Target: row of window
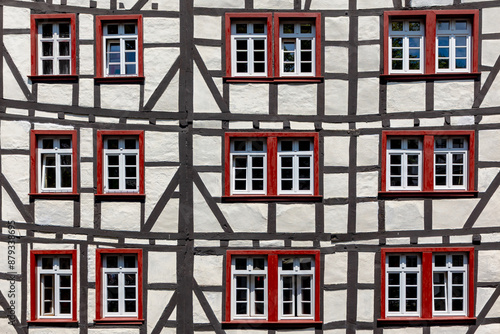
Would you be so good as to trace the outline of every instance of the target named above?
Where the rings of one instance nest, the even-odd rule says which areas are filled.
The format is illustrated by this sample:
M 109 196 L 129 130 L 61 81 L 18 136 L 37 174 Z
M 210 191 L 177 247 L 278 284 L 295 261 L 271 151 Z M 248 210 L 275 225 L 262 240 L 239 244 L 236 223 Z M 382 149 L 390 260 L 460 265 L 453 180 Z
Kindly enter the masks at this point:
M 249 250 L 245 251 L 227 251 L 226 264 L 226 322 L 250 321 L 261 322 L 288 321 L 320 322 L 320 252 L 313 250 Z M 474 248 L 424 248 L 382 249 L 381 260 L 384 265 L 381 280 L 381 320 L 395 320 L 399 318 L 424 319 L 451 317 L 472 318 L 474 313 Z M 96 321 L 142 321 L 142 249 L 96 249 Z M 49 321 L 55 319 L 77 320 L 76 265 L 77 250 L 43 251 L 31 251 L 31 321 Z
M 250 79 L 307 77 L 318 78 L 321 74 L 321 14 L 314 13 L 227 13 L 225 18 L 226 30 L 226 76 Z M 476 73 L 478 69 L 477 51 L 478 47 L 478 10 L 452 10 L 448 11 L 393 11 L 384 13 L 385 57 L 384 61 L 386 74 Z M 118 15 L 114 16 L 96 16 L 96 77 L 117 77 L 124 78 L 143 77 L 142 36 L 142 15 Z M 58 75 L 76 75 L 76 14 L 41 14 L 31 16 L 32 77 Z
M 225 193 L 227 197 L 297 196 L 314 198 L 319 195 L 319 133 L 260 133 L 225 133 Z M 383 193 L 448 192 L 453 191 L 466 193 L 474 189 L 474 172 L 475 138 L 474 131 L 382 131 L 382 158 L 381 187 Z M 144 194 L 144 131 L 111 131 L 97 131 L 97 194 Z M 32 183 L 31 193 L 76 193 L 76 172 L 73 166 L 77 166 L 76 141 L 76 130 L 58 131 L 32 130 L 32 180 L 38 180 Z

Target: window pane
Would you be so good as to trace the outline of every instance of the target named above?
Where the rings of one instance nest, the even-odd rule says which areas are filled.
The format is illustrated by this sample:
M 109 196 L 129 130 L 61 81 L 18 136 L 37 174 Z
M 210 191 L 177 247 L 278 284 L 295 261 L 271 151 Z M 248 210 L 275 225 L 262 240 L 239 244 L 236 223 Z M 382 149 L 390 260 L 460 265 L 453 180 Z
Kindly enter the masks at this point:
M 435 255 L 435 266 L 438 267 L 445 267 L 446 265 L 446 255 Z
M 420 68 L 420 61 L 418 60 L 410 60 L 409 63 L 409 68 L 415 70 L 421 69 Z
M 283 259 L 282 260 L 282 270 L 293 270 L 293 258 L 285 258 Z
M 239 301 L 247 301 L 247 290 L 237 290 L 236 293 L 236 300 Z
M 312 266 L 312 260 L 309 258 L 300 258 L 299 263 L 300 261 L 300 270 L 311 270 Z
M 253 269 L 256 270 L 264 270 L 265 259 L 261 258 L 254 258 L 253 261 Z
M 235 181 L 235 190 L 246 190 L 246 181 Z
M 413 312 L 417 311 L 417 301 L 415 300 L 407 300 L 406 303 L 406 311 L 409 312 Z
M 304 34 L 312 33 L 312 25 L 310 24 L 301 24 L 300 27 L 300 32 Z
M 264 147 L 264 142 L 262 141 L 251 141 L 252 151 L 263 151 Z
M 53 43 L 51 42 L 43 42 L 42 45 L 42 52 L 43 56 L 53 56 Z
M 263 167 L 264 159 L 263 157 L 253 157 L 252 160 L 252 166 L 255 167 Z
M 126 301 L 125 302 L 125 312 L 135 312 L 136 310 L 136 301 L 134 300 L 128 300 Z
M 245 276 L 237 276 L 236 279 L 236 287 L 247 287 L 247 277 Z M 246 269 L 246 264 L 244 268 L 241 269 Z
M 400 283 L 400 274 L 398 273 L 389 273 L 388 277 L 388 281 L 389 285 L 399 285 Z
M 307 151 L 311 150 L 311 142 L 309 141 L 299 141 L 299 151 Z
M 119 189 L 119 180 L 117 179 L 111 179 L 109 180 L 108 181 L 108 188 L 111 189 Z
M 252 183 L 252 189 L 255 190 L 263 190 L 264 186 L 263 188 L 263 181 L 259 180 L 253 180 Z
M 409 40 L 409 47 L 420 47 L 420 43 L 421 39 L 418 37 L 415 37 L 407 39 Z
M 70 74 L 70 60 L 66 60 L 62 59 L 64 60 L 59 60 L 59 74 Z
M 400 304 L 399 300 L 389 300 L 389 304 L 388 307 L 389 311 L 394 312 L 399 312 L 400 308 Z
M 247 259 L 245 258 L 236 258 L 235 261 L 235 269 L 240 270 L 246 270 L 247 266 Z M 238 279 L 240 278 L 242 277 L 238 277 Z M 246 283 L 245 284 L 246 286 Z
M 128 177 L 136 177 L 136 171 L 137 171 L 136 167 L 126 167 L 125 170 L 125 176 Z
M 112 273 L 114 274 L 107 274 L 107 285 L 110 286 L 117 286 L 118 284 L 118 274 L 116 273 Z
M 265 33 L 265 25 L 263 24 L 253 24 L 253 32 L 256 33 Z
M 59 295 L 60 300 L 66 301 L 71 300 L 71 289 L 60 289 L 59 291 L 60 297 Z
M 457 36 L 455 39 L 455 45 L 458 46 L 465 46 L 467 45 L 466 41 L 467 43 L 467 37 L 463 36 Z
M 435 286 L 434 289 L 434 297 L 445 297 L 445 290 L 444 286 Z
M 406 297 L 409 298 L 417 298 L 417 287 L 407 287 L 406 290 Z
M 42 27 L 42 37 L 45 38 L 52 38 L 53 36 L 53 25 L 51 24 L 43 24 Z
M 293 141 L 281 141 L 281 151 L 292 151 L 293 149 Z
M 463 299 L 453 299 L 452 302 L 452 311 L 463 311 Z
M 233 142 L 234 148 L 234 150 L 237 151 L 245 151 L 246 149 L 246 141 L 241 141 L 237 140 Z
M 407 274 L 406 275 L 406 284 L 409 285 L 417 285 L 417 274 L 415 273 L 409 273 Z
M 42 269 L 52 269 L 53 267 L 53 258 L 44 258 L 46 257 L 42 258 Z
M 59 269 L 66 270 L 70 269 L 71 258 L 64 257 L 59 259 Z
M 126 189 L 136 189 L 137 187 L 137 183 L 136 179 L 127 179 L 126 182 Z
M 56 188 L 56 172 L 55 168 L 46 168 L 45 171 L 44 187 L 47 188 Z M 53 160 L 56 161 L 53 158 L 49 160 Z
M 71 312 L 71 302 L 61 302 L 60 305 L 60 313 L 63 314 L 70 314 Z
M 125 285 L 135 285 L 136 283 L 136 275 L 134 274 L 125 274 Z
M 107 33 L 110 34 L 118 34 L 118 25 L 116 25 L 112 24 L 114 25 L 107 25 Z
M 389 298 L 399 298 L 400 296 L 400 288 L 398 287 L 389 287 L 388 290 L 389 293 L 388 294 Z
M 135 30 L 136 26 L 135 24 L 125 24 L 124 27 L 124 33 L 127 34 L 135 34 Z
M 463 284 L 464 280 L 462 279 L 464 278 L 462 273 L 452 273 L 452 284 Z
M 110 139 L 106 140 L 107 145 L 107 149 L 118 149 L 118 139 Z
M 59 37 L 62 38 L 69 38 L 70 36 L 70 25 L 65 23 L 60 23 L 59 26 Z
M 452 255 L 452 266 L 455 267 L 462 267 L 464 264 L 464 256 L 462 255 Z
M 119 177 L 119 168 L 117 167 L 109 167 L 108 170 L 108 177 Z
M 246 314 L 247 312 L 247 304 L 245 303 L 237 303 L 236 306 L 236 314 Z
M 450 67 L 449 63 L 449 59 L 439 59 L 438 63 L 438 67 L 441 68 L 446 69 Z
M 107 312 L 118 312 L 118 301 L 108 301 L 107 304 Z
M 281 189 L 284 190 L 292 190 L 293 188 L 293 181 L 289 180 L 283 180 L 281 183 Z
M 452 287 L 452 297 L 463 297 L 463 287 L 461 286 L 456 286 Z
M 136 268 L 136 257 L 133 255 L 129 255 L 131 256 L 124 256 L 124 268 Z
M 136 297 L 136 288 L 134 287 L 130 288 L 125 288 L 125 298 L 130 299 L 135 299 Z
M 136 165 L 137 157 L 136 155 L 126 155 L 125 158 L 125 165 L 130 166 L 134 166 Z
M 241 24 L 236 24 L 236 33 L 247 33 L 247 24 L 245 24 L 239 23 Z
M 310 63 L 301 63 L 300 68 L 301 72 L 308 73 L 308 72 L 312 72 L 312 64 Z
M 437 311 L 445 311 L 446 309 L 446 304 L 444 299 L 435 299 L 434 302 L 434 310 Z
M 107 298 L 110 299 L 118 299 L 119 294 L 118 292 L 118 288 L 114 287 L 112 288 L 107 288 Z
M 392 31 L 403 31 L 403 22 L 401 21 L 395 21 L 391 22 Z
M 450 30 L 450 22 L 448 21 L 438 21 L 438 30 Z
M 125 149 L 136 149 L 137 147 L 137 143 L 136 139 L 125 139 Z
M 402 140 L 400 139 L 391 139 L 390 142 L 390 148 L 393 149 L 401 149 L 402 147 Z
M 389 261 L 389 267 L 399 267 L 400 265 L 400 256 L 396 255 L 392 255 L 387 258 L 389 258 L 388 263 Z
M 399 38 L 400 37 L 396 38 L 392 38 L 392 47 L 398 48 L 402 48 L 403 46 L 403 38 Z
M 467 30 L 467 21 L 456 21 L 455 26 L 455 30 Z
M 409 22 L 409 31 L 420 31 L 420 22 Z
M 418 257 L 415 255 L 407 255 L 406 258 L 406 266 L 409 267 L 417 267 L 418 263 Z
M 466 60 L 467 59 L 456 59 L 456 65 L 455 63 L 456 68 L 465 68 L 467 67 Z
M 293 165 L 293 158 L 291 157 L 282 157 L 281 160 L 281 166 L 284 167 L 292 167 Z
M 59 45 L 59 55 L 62 56 L 69 56 L 70 54 L 70 46 L 69 42 L 60 42 Z
M 283 33 L 294 33 L 294 24 L 283 24 Z
M 110 255 L 106 256 L 106 267 L 109 268 L 118 268 L 118 256 L 108 256 Z

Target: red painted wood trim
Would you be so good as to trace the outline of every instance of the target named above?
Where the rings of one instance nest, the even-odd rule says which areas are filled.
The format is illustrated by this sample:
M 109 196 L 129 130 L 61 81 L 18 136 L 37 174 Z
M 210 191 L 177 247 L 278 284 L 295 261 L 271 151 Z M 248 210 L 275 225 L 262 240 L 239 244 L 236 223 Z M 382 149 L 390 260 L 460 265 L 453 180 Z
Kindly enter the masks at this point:
M 471 131 L 469 137 L 469 153 L 468 151 L 469 156 L 469 160 L 468 179 L 468 189 L 471 190 L 476 189 L 475 184 L 475 135 L 475 131 Z
M 76 322 L 77 320 L 77 274 L 77 249 L 72 250 L 30 250 L 30 281 L 31 285 L 30 289 L 31 293 L 31 321 L 42 322 Z M 37 301 L 37 270 L 36 272 L 37 265 L 37 261 L 36 257 L 39 255 L 64 255 L 66 254 L 70 254 L 72 259 L 72 319 L 60 319 L 56 318 L 52 319 L 38 319 Z
M 100 80 L 103 78 L 109 79 L 114 77 L 105 77 L 103 69 L 104 64 L 103 61 L 103 23 L 115 22 L 119 23 L 128 22 L 134 22 L 137 24 L 138 38 L 138 76 L 130 76 L 116 77 L 116 79 L 111 81 L 120 82 L 126 82 L 131 81 L 136 82 L 140 82 L 144 80 L 143 59 L 143 22 L 142 15 L 138 14 L 131 14 L 129 15 L 103 15 L 95 17 L 96 23 L 96 72 L 95 79 Z M 105 79 L 100 82 L 106 82 Z
M 468 283 L 468 316 L 472 318 L 473 316 L 474 318 L 474 304 L 475 298 L 474 300 L 475 286 L 474 276 L 475 260 L 475 254 L 474 249 L 472 249 L 468 252 L 469 254 L 469 258 L 468 256 L 469 263 L 468 274 L 469 272 Z
M 226 271 L 225 284 L 226 288 L 225 313 L 225 321 L 230 323 L 231 319 L 231 293 L 232 285 L 231 287 L 232 280 L 231 263 L 232 259 L 231 256 L 231 251 L 227 251 L 226 256 Z
M 422 253 L 421 286 L 421 317 L 426 318 L 432 318 L 433 308 L 432 301 L 433 303 L 433 299 L 432 274 L 432 252 L 426 251 Z
M 267 190 L 266 194 L 270 196 L 276 196 L 278 192 L 278 186 L 277 182 L 278 178 L 278 160 L 277 156 L 278 148 L 277 149 L 278 143 L 278 138 L 275 136 L 267 137 Z
M 425 135 L 423 139 L 423 162 L 422 169 L 423 167 L 422 174 L 422 191 L 434 191 L 434 170 L 433 172 L 434 166 L 434 136 L 430 135 Z
M 320 291 L 321 274 L 320 265 L 321 264 L 320 257 L 320 253 L 319 251 L 314 254 L 315 262 L 315 284 L 314 291 L 315 305 L 314 320 L 316 321 L 320 321 L 320 307 L 321 303 L 320 296 L 321 296 Z
M 97 164 L 96 181 L 97 185 L 96 194 L 103 194 L 103 165 L 104 167 L 103 158 L 104 160 L 103 153 L 103 132 L 98 130 L 97 133 L 96 143 L 97 149 Z M 96 47 L 98 44 L 97 42 Z
M 384 18 L 383 16 L 384 24 L 384 32 L 383 37 L 384 35 L 383 44 L 384 49 L 383 56 L 383 65 L 384 63 L 383 70 L 383 74 L 388 75 L 389 75 L 389 70 L 390 66 L 389 61 L 389 26 L 390 19 L 389 18 L 390 16 L 389 11 L 384 11 Z
M 143 313 L 143 293 L 144 295 L 143 286 L 143 259 L 142 257 L 143 249 L 116 249 L 98 248 L 96 251 L 96 282 L 95 280 L 96 288 L 96 317 L 95 321 L 100 323 L 115 324 L 125 323 L 128 324 L 141 324 L 145 321 L 142 317 Z M 102 302 L 102 254 L 134 254 L 137 256 L 138 270 L 138 317 L 113 317 L 107 318 L 103 317 Z
M 386 318 L 386 307 L 385 303 L 386 299 L 386 251 L 382 248 L 381 255 L 381 286 L 380 290 L 381 294 L 381 318 L 384 319 Z
M 278 254 L 269 254 L 267 259 L 268 263 L 268 321 L 278 321 L 279 316 L 278 313 L 278 308 L 279 302 L 278 298 L 279 286 L 278 263 Z
M 381 190 L 386 192 L 387 188 L 387 137 L 387 133 L 386 131 L 382 131 L 381 156 Z
M 38 32 L 38 22 L 45 21 L 56 21 L 58 20 L 63 21 L 70 20 L 71 38 L 70 42 L 71 44 L 71 75 L 74 76 L 76 75 L 76 56 L 77 52 L 76 47 L 76 14 L 71 13 L 69 14 L 35 14 L 31 15 L 30 37 L 31 39 L 31 76 L 38 77 L 38 76 L 45 77 L 42 75 L 38 75 L 38 49 L 37 51 L 38 40 L 37 36 Z M 67 74 L 62 76 L 67 77 Z M 58 77 L 56 74 L 54 77 Z M 53 76 L 46 76 L 51 77 Z
M 225 196 L 230 196 L 231 194 L 231 171 L 230 150 L 230 145 L 231 137 L 229 133 L 225 133 L 224 142 L 224 157 L 225 161 L 224 178 L 224 192 Z
M 432 74 L 436 72 L 435 65 L 436 61 L 435 57 L 436 49 L 435 51 L 436 41 L 436 17 L 435 12 L 429 11 L 426 16 L 425 24 L 426 28 L 425 35 L 425 48 L 424 53 L 426 58 L 425 61 L 425 66 L 424 73 L 428 74 Z
M 319 196 L 319 133 L 314 133 L 313 139 L 314 161 L 314 194 L 315 196 Z
M 444 73 L 422 74 L 386 74 L 380 75 L 380 80 L 391 81 L 407 81 L 430 80 L 465 80 L 478 79 L 481 75 L 481 73 L 473 72 L 475 73 L 453 72 L 448 73 Z
M 479 10 L 477 10 L 479 9 L 473 10 L 473 18 L 472 37 L 472 41 L 473 47 L 471 51 L 472 53 L 472 66 L 471 71 L 474 72 L 479 72 Z

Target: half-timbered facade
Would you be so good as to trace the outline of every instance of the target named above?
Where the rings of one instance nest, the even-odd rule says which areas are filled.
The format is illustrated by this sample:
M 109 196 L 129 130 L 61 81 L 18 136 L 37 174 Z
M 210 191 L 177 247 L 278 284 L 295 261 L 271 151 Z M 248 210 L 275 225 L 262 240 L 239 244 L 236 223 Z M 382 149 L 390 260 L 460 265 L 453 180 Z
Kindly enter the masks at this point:
M 1 0 L 0 5 L 0 204 L 0 332 L 57 334 L 262 333 L 463 334 L 500 333 L 500 181 L 500 77 L 500 1 L 485 0 L 55 0 L 39 1 Z

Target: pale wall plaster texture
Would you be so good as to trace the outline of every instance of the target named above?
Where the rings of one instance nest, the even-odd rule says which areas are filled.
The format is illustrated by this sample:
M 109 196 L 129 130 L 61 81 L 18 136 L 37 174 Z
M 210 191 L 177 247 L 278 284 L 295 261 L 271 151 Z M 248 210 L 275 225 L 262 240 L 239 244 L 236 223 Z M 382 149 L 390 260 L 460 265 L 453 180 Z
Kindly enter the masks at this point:
M 300 204 L 290 205 L 278 204 L 276 207 L 276 232 L 283 232 L 291 233 L 296 232 L 315 232 L 315 204 Z
M 266 204 L 252 203 L 244 204 L 240 203 L 236 204 L 231 204 L 228 203 L 220 205 L 220 208 L 234 232 L 267 232 L 267 228 L 268 208 Z
M 316 10 L 321 9 L 326 10 L 330 9 L 331 10 L 348 9 L 348 0 L 312 0 L 311 2 L 310 9 L 312 10 Z M 302 3 L 303 5 L 302 9 L 304 9 L 305 3 L 307 2 L 303 1 Z
M 380 23 L 381 17 L 375 16 L 359 16 L 358 21 L 358 40 L 378 40 L 380 37 Z
M 350 137 L 324 137 L 324 146 L 325 150 L 324 163 L 325 166 L 343 166 L 347 167 L 349 164 L 349 155 Z
M 478 255 L 477 259 L 478 263 L 477 280 L 479 282 L 496 282 L 500 281 L 500 266 L 492 265 L 492 263 L 500 263 L 500 251 L 496 250 L 489 250 L 487 251 L 478 251 Z
M 356 232 L 360 233 L 363 232 L 374 232 L 378 231 L 378 202 L 364 202 L 362 203 L 357 203 L 356 208 Z
M 177 18 L 156 18 L 146 17 L 143 19 L 144 39 L 144 43 L 174 43 L 179 42 L 180 38 L 180 20 Z
M 197 282 L 201 286 L 220 286 L 223 281 L 222 273 L 223 274 L 223 256 L 208 255 L 206 256 L 194 256 L 194 266 L 193 275 Z
M 325 17 L 325 40 L 342 41 L 347 41 L 349 38 L 349 17 Z
M 48 84 L 38 83 L 38 102 L 41 103 L 53 104 L 70 105 L 72 104 L 72 96 L 73 86 L 66 84 L 58 84 L 52 83 Z
M 24 121 L 9 121 L 3 120 L 0 124 L 0 137 L 1 145 L 2 149 L 22 149 L 27 150 L 30 146 L 30 132 L 31 126 L 30 122 Z
M 363 283 L 372 284 L 374 283 L 375 261 L 375 253 L 359 252 L 358 255 L 358 283 Z M 362 303 L 358 305 L 363 305 Z
M 2 155 L 2 172 L 5 177 L 7 181 L 14 190 L 16 192 L 16 196 L 21 200 L 23 204 L 29 204 L 30 178 L 30 157 L 26 155 Z
M 194 165 L 210 165 L 221 166 L 221 137 L 216 137 L 193 135 L 193 161 Z
M 147 319 L 148 317 L 147 326 L 147 332 L 152 333 L 155 327 L 165 308 L 171 299 L 174 292 L 175 291 L 148 290 L 147 309 Z M 170 316 L 168 320 L 175 321 L 176 312 L 174 309 Z M 161 332 L 164 333 L 166 328 Z M 173 327 L 169 329 L 175 330 Z
M 268 114 L 269 110 L 269 85 L 249 84 L 230 85 L 230 108 L 231 112 L 238 113 L 261 114 Z
M 305 84 L 307 85 L 278 85 L 278 114 L 303 115 L 315 115 L 317 112 L 317 85 Z
M 491 8 L 484 8 L 481 10 L 482 14 L 482 26 L 481 24 L 482 33 L 496 33 L 500 32 L 500 28 L 498 24 L 498 18 L 500 15 L 500 8 L 498 7 L 493 7 Z M 464 2 L 468 2 L 466 1 L 461 1 Z
M 253 1 L 254 5 L 254 9 L 288 9 L 290 10 L 294 8 L 294 1 L 292 0 L 255 0 Z
M 194 96 L 194 108 L 195 112 L 221 112 L 220 108 L 213 96 L 213 95 L 203 77 L 196 64 L 194 66 L 194 86 L 193 90 Z M 220 96 L 222 96 L 221 90 L 219 89 Z M 214 83 L 216 80 L 214 77 Z
M 64 226 L 73 226 L 73 201 L 62 201 L 40 200 L 35 200 L 35 224 L 45 225 Z
M 426 90 L 425 86 L 425 82 L 412 82 L 408 83 L 390 82 L 387 85 L 387 112 L 421 111 L 425 111 L 425 94 Z
M 148 260 L 150 264 L 162 264 L 160 265 L 148 265 L 148 283 L 177 283 L 176 269 L 177 255 L 175 252 L 154 252 L 150 251 L 148 254 Z
M 347 252 L 341 252 L 343 253 L 325 254 L 324 277 L 324 284 L 343 284 L 347 282 Z
M 195 232 L 224 232 L 220 225 L 217 219 L 214 215 L 211 209 L 206 202 L 199 190 L 195 186 L 193 193 L 194 219 L 194 228 Z
M 378 193 L 378 186 L 379 172 L 361 172 L 357 174 L 357 178 L 356 183 L 357 181 L 356 189 L 358 197 L 376 197 Z
M 8 29 L 30 29 L 30 9 L 28 8 L 12 7 L 7 5 L 3 7 L 3 28 Z
M 394 6 L 392 0 L 380 0 L 376 1 L 370 0 L 358 0 L 357 3 L 357 9 L 361 9 L 382 8 L 393 8 Z
M 344 80 L 325 80 L 325 92 L 334 92 L 325 95 L 325 115 L 347 115 L 348 109 L 348 81 Z
M 411 0 L 411 6 L 414 7 L 436 6 L 442 6 L 451 5 L 453 4 L 453 0 Z
M 346 314 L 347 294 L 346 290 L 341 290 L 337 291 L 324 291 L 324 308 L 330 310 L 335 310 L 335 312 L 325 312 L 323 321 L 325 321 L 325 323 L 337 321 L 344 321 L 346 318 Z
M 221 27 L 222 21 L 221 17 L 216 16 L 194 15 L 194 37 L 197 38 L 209 39 L 220 40 L 221 38 Z
M 347 221 L 348 209 L 347 205 L 333 205 L 331 206 L 325 206 L 324 208 L 325 232 L 332 233 L 347 233 Z
M 380 86 L 378 78 L 359 78 L 358 81 L 358 91 L 357 108 L 356 115 L 379 114 L 379 96 Z
M 379 166 L 379 135 L 359 135 L 357 141 L 357 166 Z
M 358 72 L 373 71 L 380 71 L 380 45 L 358 45 Z
M 101 228 L 104 230 L 135 231 L 140 231 L 140 211 L 141 213 L 140 203 L 124 202 L 125 203 L 109 202 L 101 202 Z
M 386 201 L 386 231 L 405 230 L 422 230 L 424 227 L 423 215 L 424 207 L 423 201 Z
M 174 132 L 171 133 L 167 132 L 159 132 L 145 131 L 145 162 L 156 161 L 179 162 L 179 137 L 178 133 Z
M 374 304 L 374 290 L 366 290 L 358 289 L 357 304 L 359 306 L 357 310 L 357 321 L 362 322 L 373 322 Z
M 347 198 L 348 194 L 348 174 L 344 173 L 339 174 L 323 174 L 324 186 L 324 198 Z
M 500 161 L 500 151 L 496 145 L 500 139 L 500 130 L 482 130 L 478 132 L 478 139 L 479 147 L 478 151 L 479 161 Z
M 146 104 L 160 83 L 171 68 L 179 55 L 179 48 L 144 48 L 143 55 L 145 64 L 154 64 L 154 66 L 145 66 L 144 69 L 145 80 L 144 87 L 144 99 Z M 171 80 L 169 87 L 174 83 Z M 156 61 L 159 59 L 163 61 Z
M 245 0 L 220 0 L 216 1 L 210 0 L 194 0 L 194 7 L 215 8 L 241 8 L 241 9 L 245 8 Z
M 122 84 L 118 85 L 101 85 L 101 107 L 106 109 L 123 110 L 137 111 L 139 109 L 140 89 L 140 85 L 127 85 Z
M 433 201 L 433 210 L 432 221 L 433 229 L 461 229 L 479 201 L 478 199 L 456 199 L 450 200 L 445 199 L 437 201 Z
M 348 53 L 349 49 L 345 47 L 331 46 L 325 46 L 325 72 L 330 73 L 348 73 Z
M 456 81 L 438 81 L 434 83 L 434 108 L 437 110 L 446 110 L 467 109 L 471 108 L 474 101 L 474 80 L 459 81 L 461 82 Z

